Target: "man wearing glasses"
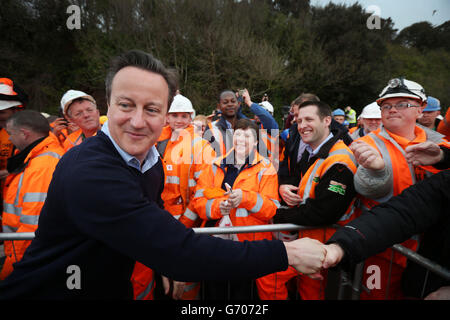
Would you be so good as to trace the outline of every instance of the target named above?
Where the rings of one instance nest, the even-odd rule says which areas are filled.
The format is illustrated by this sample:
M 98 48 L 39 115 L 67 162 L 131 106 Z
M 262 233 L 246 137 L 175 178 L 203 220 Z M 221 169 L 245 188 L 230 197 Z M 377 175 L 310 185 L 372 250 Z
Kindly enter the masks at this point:
M 66 139 L 63 144 L 63 147 L 66 152 L 73 147 L 80 144 L 82 142 L 87 138 L 95 135 L 100 128 L 100 120 L 99 122 L 100 115 L 95 99 L 91 96 L 81 91 L 73 90 L 68 90 L 63 96 L 61 100 L 61 107 L 63 110 L 64 116 L 72 123 L 79 127 L 79 129 L 71 133 Z
M 361 195 L 361 210 L 370 208 L 377 204 L 382 203 L 399 194 L 405 189 L 428 176 L 440 171 L 432 166 L 415 166 L 412 161 L 407 160 L 405 149 L 410 146 L 425 142 L 429 143 L 436 148 L 429 148 L 432 152 L 436 150 L 441 151 L 438 146 L 449 145 L 442 135 L 426 128 L 417 126 L 416 122 L 426 105 L 427 99 L 423 87 L 415 82 L 400 78 L 391 80 L 381 93 L 377 102 L 381 110 L 382 127 L 354 141 L 351 147 L 359 166 L 354 178 L 356 191 Z M 401 276 L 406 264 L 406 258 L 390 249 L 366 260 L 366 266 L 379 273 L 382 280 L 374 285 L 362 282 L 371 288 L 361 294 L 361 299 L 402 299 Z M 403 245 L 413 250 L 417 250 L 418 240 L 413 238 L 403 243 Z M 364 281 L 374 273 L 366 271 Z

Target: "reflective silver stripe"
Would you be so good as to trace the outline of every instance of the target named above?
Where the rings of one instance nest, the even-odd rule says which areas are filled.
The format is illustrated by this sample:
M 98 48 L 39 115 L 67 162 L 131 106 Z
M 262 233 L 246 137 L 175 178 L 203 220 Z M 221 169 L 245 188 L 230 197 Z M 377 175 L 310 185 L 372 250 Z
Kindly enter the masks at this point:
M 353 204 L 351 207 L 351 211 L 347 214 L 345 214 L 341 217 L 339 221 L 344 221 L 350 219 L 350 218 L 353 214 L 355 210 L 355 206 Z
M 215 199 L 211 199 L 209 200 L 208 200 L 205 207 L 206 213 L 206 215 L 208 219 L 212 219 L 211 214 L 212 205 L 214 200 Z
M 154 281 L 153 277 L 152 280 L 146 288 L 141 294 L 137 295 L 136 300 L 143 300 L 151 291 L 153 287 Z
M 217 172 L 217 168 L 216 164 L 213 164 L 212 167 L 213 175 L 215 176 Z
M 270 199 L 274 204 L 275 202 L 275 204 L 278 210 L 279 207 L 280 208 L 281 205 L 279 201 L 274 199 Z
M 167 176 L 166 179 L 166 183 L 175 184 L 180 184 L 180 178 L 177 176 Z
M 242 217 L 240 218 L 246 217 L 250 216 L 249 215 L 248 211 L 246 209 L 242 208 L 238 208 L 236 211 L 236 212 L 235 216 L 238 217 Z
M 188 207 L 184 213 L 184 216 L 193 221 L 197 220 L 198 216 L 197 214 L 192 211 L 191 211 Z
M 311 189 L 312 187 L 312 183 L 318 169 L 324 161 L 324 159 L 321 159 L 317 160 L 311 173 L 307 181 L 306 186 L 304 191 L 302 204 L 305 204 L 306 200 L 309 198 Z
M 82 133 L 80 133 L 80 134 L 75 141 L 76 142 L 72 142 L 70 139 L 66 139 L 73 145 L 71 146 L 76 146 L 79 140 L 82 139 Z
M 195 194 L 194 197 L 195 198 L 199 198 L 204 197 L 204 193 L 203 195 L 204 189 L 198 189 Z
M 61 159 L 61 155 L 58 154 L 54 152 L 46 152 L 44 153 L 43 153 L 35 157 L 36 158 L 44 156 L 49 156 L 59 159 Z
M 21 215 L 20 220 L 20 222 L 26 224 L 33 225 L 37 226 L 38 224 L 39 219 L 39 215 Z
M 188 182 L 188 187 L 195 187 L 197 183 L 196 184 L 196 180 L 192 179 L 189 179 Z
M 3 225 L 3 232 L 6 233 L 13 233 L 17 231 L 19 229 L 16 227 L 12 227 L 7 225 Z
M 47 195 L 47 193 L 34 193 L 28 192 L 30 193 L 25 193 L 23 197 L 23 202 L 45 202 Z
M 20 191 L 22 187 L 23 181 L 24 173 L 22 172 L 20 177 L 19 180 L 18 186 L 16 194 L 16 198 L 15 199 L 14 204 L 16 207 L 19 203 L 19 197 Z
M 386 166 L 392 170 L 392 162 L 387 148 L 383 141 L 373 133 L 369 133 L 368 135 L 373 139 L 378 149 L 379 150 L 384 161 Z M 385 196 L 384 197 L 379 199 L 374 199 L 378 202 L 385 202 L 390 199 L 393 195 L 393 182 L 392 180 L 390 184 L 391 186 L 389 193 Z
M 257 200 L 255 205 L 250 211 L 251 213 L 255 213 L 260 211 L 263 205 L 264 200 L 263 199 L 260 195 L 261 194 L 257 193 Z
M 200 177 L 202 171 L 196 171 L 198 172 L 194 172 L 194 178 L 197 179 Z
M 174 215 L 173 217 L 178 220 L 180 220 L 178 219 L 182 216 L 180 215 Z
M 19 216 L 21 215 L 22 209 L 22 208 L 14 206 L 14 205 L 7 203 L 4 202 L 3 205 L 3 211 L 6 213 L 13 214 Z
M 328 157 L 338 155 L 347 155 L 350 159 L 355 165 L 356 166 L 358 165 L 356 160 L 353 154 L 346 149 L 339 149 L 334 151 L 330 153 L 329 153 Z
M 384 128 L 383 127 L 380 131 L 380 135 L 392 143 L 401 153 L 405 158 L 406 160 L 406 153 L 400 145 L 386 132 Z M 414 169 L 412 165 L 408 163 L 408 165 L 410 172 L 413 184 L 417 183 L 416 182 L 415 173 Z M 379 142 L 383 144 L 387 151 L 387 148 L 381 139 L 375 135 L 374 135 Z
M 262 177 L 264 174 L 264 173 L 267 169 L 268 168 L 265 168 L 261 169 L 258 173 L 258 181 L 261 182 L 262 178 Z

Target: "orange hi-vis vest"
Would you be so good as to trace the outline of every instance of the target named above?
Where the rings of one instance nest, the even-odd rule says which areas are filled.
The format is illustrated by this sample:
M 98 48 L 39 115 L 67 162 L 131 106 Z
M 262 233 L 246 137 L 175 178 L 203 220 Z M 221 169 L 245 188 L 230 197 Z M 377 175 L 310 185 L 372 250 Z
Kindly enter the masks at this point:
M 3 195 L 3 231 L 8 233 L 33 232 L 37 229 L 39 216 L 47 195 L 47 191 L 55 168 L 59 160 L 64 153 L 56 138 L 48 136 L 31 150 L 24 162 L 26 166 L 19 172 L 13 172 L 6 178 L 5 187 Z M 3 268 L 0 274 L 0 279 L 3 279 L 12 272 L 13 268 L 12 264 L 20 260 L 31 241 L 4 241 L 4 247 L 6 258 Z
M 14 146 L 10 140 L 9 139 L 9 135 L 6 130 L 7 129 L 1 128 L 0 129 L 0 170 L 6 170 L 7 168 L 7 159 L 12 156 Z M 0 190 L 1 194 L 3 194 L 4 180 L 0 180 Z
M 301 205 L 305 203 L 308 198 L 315 199 L 315 188 L 321 179 L 332 166 L 339 163 L 346 167 L 355 175 L 357 168 L 357 163 L 352 152 L 342 140 L 338 140 L 330 150 L 327 158 L 319 158 L 311 165 L 300 181 L 298 193 L 302 200 Z M 309 237 L 324 242 L 328 240 L 335 232 L 335 228 L 329 227 L 323 227 L 325 228 L 310 230 L 306 230 L 301 233 L 302 237 Z M 336 223 L 342 226 L 346 224 L 355 218 L 354 205 L 355 200 L 353 200 L 344 215 Z M 282 239 L 280 240 L 290 241 L 299 236 L 297 235 L 287 235 L 284 233 L 278 233 L 276 237 Z
M 207 141 L 194 133 L 194 127 L 191 125 L 181 131 L 176 141 L 171 141 L 172 131 L 169 126 L 164 127 L 159 139 L 156 147 L 162 159 L 163 163 L 165 178 L 165 185 L 161 197 L 164 202 L 165 209 L 178 219 L 181 217 L 194 194 L 197 181 L 205 165 L 210 165 L 215 158 L 215 153 Z M 188 222 L 186 226 L 191 227 L 190 222 L 183 219 L 181 222 Z
M 382 157 L 386 165 L 392 172 L 393 176 L 392 187 L 389 194 L 380 199 L 369 199 L 360 195 L 360 207 L 358 211 L 365 209 L 369 209 L 378 204 L 388 201 L 391 197 L 399 195 L 402 191 L 419 181 L 432 174 L 440 171 L 431 166 L 419 166 L 415 167 L 408 163 L 405 156 L 405 149 L 408 145 L 412 145 L 428 141 L 432 141 L 440 145 L 444 145 L 450 148 L 450 144 L 444 139 L 442 135 L 431 130 L 416 126 L 415 131 L 416 138 L 412 141 L 400 136 L 394 134 L 388 131 L 382 125 L 382 127 L 356 140 L 365 142 L 376 149 Z M 407 258 L 396 252 L 392 252 L 391 248 L 378 255 L 388 260 L 394 257 L 393 261 L 397 264 L 404 267 L 406 266 Z M 416 250 L 418 246 L 418 237 L 416 236 L 401 244 L 412 250 Z
M 448 108 L 445 117 L 439 123 L 438 128 L 437 126 L 437 131 L 445 136 L 445 140 L 446 139 L 450 141 L 450 108 Z
M 242 170 L 238 175 L 233 184 L 232 189 L 241 189 L 243 192 L 243 197 L 239 207 L 231 210 L 229 216 L 233 226 L 242 226 L 261 225 L 268 224 L 279 206 L 278 183 L 277 173 L 270 161 L 263 157 L 255 150 L 253 160 L 250 165 Z M 203 170 L 198 181 L 195 194 L 189 206 L 185 215 L 194 216 L 198 215 L 201 219 L 205 220 L 203 225 L 209 220 L 218 220 L 223 218 L 219 208 L 220 203 L 228 198 L 221 186 L 225 177 L 225 173 L 221 166 L 222 160 L 235 151 L 232 149 L 227 155 L 218 159 L 214 163 Z M 259 233 L 247 234 L 243 233 L 237 234 L 238 241 L 251 240 L 272 239 L 271 232 L 260 232 Z
M 63 147 L 66 152 L 73 147 L 80 144 L 84 141 L 85 138 L 83 133 L 81 129 L 78 129 L 67 136 L 63 143 Z
M 80 144 L 86 139 L 86 137 L 80 128 L 67 136 L 63 143 L 63 148 L 65 151 L 66 152 L 71 149 L 71 148 Z M 94 136 L 98 133 L 94 133 L 94 135 L 92 136 Z

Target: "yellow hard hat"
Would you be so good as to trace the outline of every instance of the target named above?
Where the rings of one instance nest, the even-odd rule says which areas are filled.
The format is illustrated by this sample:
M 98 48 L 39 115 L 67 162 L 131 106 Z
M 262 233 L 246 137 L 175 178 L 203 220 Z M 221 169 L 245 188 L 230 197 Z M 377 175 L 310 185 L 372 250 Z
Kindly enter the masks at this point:
M 99 117 L 100 124 L 103 125 L 108 119 L 106 115 L 103 115 Z

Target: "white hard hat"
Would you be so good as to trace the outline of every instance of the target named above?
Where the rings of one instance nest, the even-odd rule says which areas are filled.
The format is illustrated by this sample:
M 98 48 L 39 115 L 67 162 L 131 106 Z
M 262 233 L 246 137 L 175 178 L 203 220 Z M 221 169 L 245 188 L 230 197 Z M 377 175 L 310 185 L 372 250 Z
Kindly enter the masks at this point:
M 181 112 L 186 112 L 194 114 L 196 112 L 195 111 L 192 104 L 190 100 L 184 96 L 180 94 L 177 94 L 173 99 L 173 101 L 168 112 L 170 113 Z
M 23 103 L 17 100 L 0 100 L 0 110 L 10 109 L 9 108 L 23 105 Z M 16 94 L 13 90 L 13 86 L 6 83 L 1 82 L 0 85 L 0 94 L 8 96 L 17 96 L 17 92 Z
M 272 114 L 273 114 L 274 110 L 274 108 L 271 103 L 267 102 L 269 101 L 264 101 L 259 104 L 259 105 L 263 107 L 266 110 Z
M 379 105 L 385 100 L 389 98 L 398 97 L 406 97 L 420 100 L 423 102 L 427 100 L 427 96 L 426 95 L 423 87 L 419 84 L 415 82 L 401 78 L 396 78 L 390 80 L 379 96 L 380 98 L 376 100 Z
M 67 111 L 69 107 L 73 100 L 80 98 L 83 98 L 88 100 L 96 104 L 96 103 L 95 99 L 91 96 L 81 91 L 73 90 L 68 90 L 63 96 L 61 100 L 61 109 L 66 116 L 67 112 Z
M 364 107 L 362 112 L 360 116 L 363 119 L 368 119 L 366 118 L 373 119 L 381 119 L 381 111 L 379 106 L 376 101 Z

